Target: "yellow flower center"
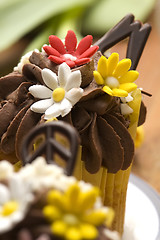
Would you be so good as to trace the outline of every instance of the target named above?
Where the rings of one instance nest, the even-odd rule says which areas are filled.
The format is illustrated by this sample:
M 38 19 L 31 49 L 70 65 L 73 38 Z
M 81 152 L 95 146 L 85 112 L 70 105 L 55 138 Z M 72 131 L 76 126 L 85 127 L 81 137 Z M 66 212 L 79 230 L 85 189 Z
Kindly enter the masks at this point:
M 108 76 L 105 80 L 105 85 L 109 86 L 111 89 L 114 88 L 118 88 L 119 86 L 120 85 L 118 80 L 116 80 L 118 79 L 112 76 Z
M 10 215 L 18 209 L 18 203 L 15 201 L 10 201 L 8 202 L 3 205 L 2 212 L 1 212 L 3 216 L 9 216 Z
M 69 225 L 77 225 L 79 222 L 78 218 L 74 215 L 72 214 L 65 214 L 63 217 L 63 221 Z
M 60 88 L 56 88 L 53 92 L 52 95 L 53 99 L 55 102 L 59 102 L 62 101 L 65 95 L 65 90 L 64 89 L 59 87 Z

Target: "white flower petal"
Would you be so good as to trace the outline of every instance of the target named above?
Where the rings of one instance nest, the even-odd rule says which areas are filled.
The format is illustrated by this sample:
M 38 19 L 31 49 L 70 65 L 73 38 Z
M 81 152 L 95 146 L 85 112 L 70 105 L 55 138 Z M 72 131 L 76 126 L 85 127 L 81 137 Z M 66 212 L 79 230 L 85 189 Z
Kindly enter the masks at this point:
M 53 90 L 58 87 L 58 84 L 57 75 L 49 69 L 45 68 L 42 70 L 42 77 L 44 82 L 49 88 Z
M 6 179 L 13 174 L 13 165 L 8 162 L 9 161 L 4 160 L 0 162 L 0 180 Z
M 0 217 L 0 233 L 6 232 L 7 231 L 11 229 L 12 225 L 12 223 L 8 217 L 5 218 L 3 217 L 4 218 Z
M 60 105 L 61 111 L 61 116 L 63 117 L 68 114 L 71 110 L 72 108 L 72 104 L 68 99 L 64 98 L 61 102 L 61 107 Z
M 133 101 L 133 97 L 131 96 L 132 92 L 127 94 L 129 95 L 126 97 L 122 97 L 120 98 L 123 103 L 125 103 Z
M 46 110 L 53 104 L 53 100 L 51 99 L 43 99 L 45 100 L 41 100 L 36 102 L 32 105 L 30 106 L 32 107 L 30 107 L 32 111 L 39 113 L 45 113 Z
M 123 103 L 119 106 L 121 107 L 121 111 L 122 115 L 127 115 L 132 113 L 133 111 L 134 110 L 125 103 Z
M 2 205 L 10 200 L 10 194 L 8 188 L 2 184 L 0 184 L 0 205 Z
M 58 73 L 58 79 L 60 87 L 64 87 L 66 83 L 66 78 L 67 80 L 70 75 L 71 75 L 71 71 L 69 66 L 64 62 L 65 63 L 63 63 L 59 66 Z
M 66 97 L 72 104 L 72 106 L 76 104 L 82 96 L 83 94 L 83 89 L 81 88 L 73 88 L 66 93 Z
M 60 103 L 54 103 L 53 105 L 48 108 L 45 112 L 45 117 L 44 117 L 46 120 L 54 117 L 57 117 L 61 114 Z
M 29 92 L 36 98 L 44 99 L 46 98 L 50 98 L 52 94 L 52 90 L 51 90 L 45 86 L 41 85 L 34 85 L 29 88 Z
M 13 199 L 19 201 L 17 202 L 22 202 L 24 199 L 25 201 L 25 199 L 27 195 L 26 193 L 28 192 L 26 186 L 23 182 L 20 176 L 21 175 L 15 174 L 9 179 L 9 186 L 11 195 Z
M 68 78 L 67 77 L 67 81 L 65 87 L 64 87 L 66 91 L 68 91 L 73 88 L 79 88 L 81 84 L 81 73 L 78 69 L 77 71 L 72 72 Z

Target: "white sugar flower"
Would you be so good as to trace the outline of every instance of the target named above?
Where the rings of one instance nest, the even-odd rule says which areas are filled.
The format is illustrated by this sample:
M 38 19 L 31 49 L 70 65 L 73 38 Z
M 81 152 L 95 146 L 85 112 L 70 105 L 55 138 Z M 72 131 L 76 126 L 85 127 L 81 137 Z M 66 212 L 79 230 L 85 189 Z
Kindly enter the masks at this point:
M 30 187 L 30 191 L 32 192 L 39 191 L 42 189 L 47 189 L 52 187 L 55 188 L 63 190 L 68 186 L 77 180 L 73 177 L 69 177 L 65 175 L 63 169 L 53 164 L 47 164 L 44 158 L 42 157 L 38 157 L 30 164 L 28 164 L 23 168 L 19 171 L 19 175 L 20 175 L 22 180 L 27 183 Z
M 59 67 L 58 74 L 58 76 L 53 72 L 49 69 L 46 68 L 42 70 L 42 76 L 43 80 L 46 85 L 47 86 L 41 85 L 34 85 L 29 88 L 30 93 L 36 98 L 43 99 L 34 103 L 31 107 L 31 110 L 38 113 L 45 113 L 45 119 L 49 119 L 55 117 L 57 117 L 61 115 L 62 117 L 66 115 L 70 112 L 72 108 L 79 100 L 82 96 L 83 92 L 83 88 L 80 88 L 81 82 L 81 73 L 79 70 L 71 72 L 70 68 L 69 67 L 66 63 L 62 63 Z
M 16 174 L 15 174 L 13 175 L 12 175 L 8 182 L 8 185 L 0 184 L 0 233 L 2 233 L 8 231 L 24 218 L 28 209 L 29 205 L 30 202 L 33 201 L 33 196 L 30 192 L 28 186 L 23 183 L 21 178 Z

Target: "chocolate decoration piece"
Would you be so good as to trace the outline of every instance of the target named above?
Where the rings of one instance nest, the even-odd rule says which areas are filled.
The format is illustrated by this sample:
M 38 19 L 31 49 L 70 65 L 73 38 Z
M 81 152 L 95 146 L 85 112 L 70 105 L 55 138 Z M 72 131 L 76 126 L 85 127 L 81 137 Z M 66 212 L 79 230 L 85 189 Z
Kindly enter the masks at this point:
M 138 125 L 138 126 L 142 125 L 145 121 L 146 119 L 147 109 L 143 102 L 143 100 L 141 103 L 139 116 Z
M 147 23 L 142 26 L 142 24 L 138 21 L 134 21 L 134 15 L 130 14 L 128 14 L 113 28 L 109 31 L 99 40 L 93 45 L 99 45 L 99 50 L 103 53 L 108 49 L 127 37 L 129 37 L 129 41 L 128 44 L 126 57 L 131 59 L 132 63 L 131 70 L 136 69 L 137 66 L 142 53 L 147 40 L 151 30 L 151 26 Z
M 67 176 L 72 175 L 77 155 L 78 145 L 78 135 L 74 128 L 72 127 L 68 124 L 64 123 L 61 121 L 55 121 L 53 122 L 49 122 L 41 125 L 33 129 L 29 134 L 24 141 L 21 155 L 22 157 L 23 164 L 31 163 L 35 158 L 44 154 L 45 154 L 45 157 L 48 164 L 52 164 L 54 163 L 53 159 L 53 155 L 56 153 L 57 154 L 65 160 L 67 164 L 66 167 L 65 172 Z M 31 155 L 29 151 L 31 143 L 33 143 L 33 140 L 39 136 L 42 136 L 42 134 L 45 138 L 45 140 Z M 70 145 L 70 150 L 63 146 L 58 142 L 56 141 L 55 136 L 56 133 L 62 134 L 63 136 L 67 137 L 68 140 Z

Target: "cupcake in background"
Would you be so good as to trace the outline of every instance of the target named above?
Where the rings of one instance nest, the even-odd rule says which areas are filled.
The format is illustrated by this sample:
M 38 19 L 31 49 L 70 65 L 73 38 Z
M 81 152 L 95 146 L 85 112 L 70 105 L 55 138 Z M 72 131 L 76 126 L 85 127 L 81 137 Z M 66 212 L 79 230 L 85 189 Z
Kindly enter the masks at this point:
M 63 240 L 95 240 L 119 240 L 120 238 L 118 233 L 110 230 L 114 216 L 114 210 L 103 205 L 100 195 L 100 189 L 82 181 L 78 181 L 75 177 L 66 175 L 63 168 L 57 166 L 51 158 L 49 165 L 48 160 L 50 159 L 39 156 L 30 163 L 27 164 L 17 172 L 14 171 L 12 164 L 6 161 L 1 161 L 0 166 L 0 240 L 7 240 L 13 239 L 18 240 L 37 240 L 41 239 L 48 240 L 56 239 Z M 65 129 L 67 125 L 59 122 L 49 124 L 50 128 L 59 127 L 67 132 L 67 138 L 71 134 L 75 134 L 75 130 L 70 127 L 69 134 Z M 64 146 L 57 151 L 62 154 Z M 35 130 L 37 134 L 37 129 L 42 130 L 43 125 Z M 48 124 L 45 124 L 44 129 L 48 129 Z M 56 151 L 60 148 L 52 147 Z M 36 153 L 40 155 L 37 148 Z M 24 148 L 29 145 L 24 144 Z M 49 142 L 47 142 L 47 146 L 49 146 Z M 25 157 L 32 156 L 30 154 Z M 28 158 L 24 159 L 24 163 Z

